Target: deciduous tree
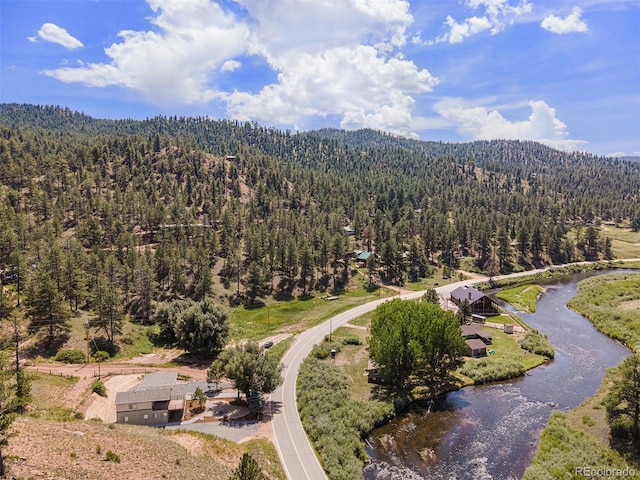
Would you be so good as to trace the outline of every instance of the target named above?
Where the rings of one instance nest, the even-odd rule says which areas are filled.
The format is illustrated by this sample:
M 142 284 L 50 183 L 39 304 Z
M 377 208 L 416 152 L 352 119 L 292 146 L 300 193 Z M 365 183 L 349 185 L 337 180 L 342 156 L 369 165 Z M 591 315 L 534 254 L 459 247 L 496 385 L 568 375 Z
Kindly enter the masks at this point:
M 273 356 L 265 354 L 263 350 L 256 342 L 249 341 L 224 350 L 219 357 L 224 366 L 225 377 L 231 380 L 238 391 L 244 393 L 247 397 L 258 381 L 262 393 L 270 393 L 281 384 L 283 380 L 281 373 L 283 366 L 279 364 L 277 358 Z
M 209 300 L 195 303 L 181 314 L 175 327 L 175 335 L 179 345 L 187 351 L 199 357 L 215 357 L 225 347 L 229 334 L 229 315 L 227 311 Z

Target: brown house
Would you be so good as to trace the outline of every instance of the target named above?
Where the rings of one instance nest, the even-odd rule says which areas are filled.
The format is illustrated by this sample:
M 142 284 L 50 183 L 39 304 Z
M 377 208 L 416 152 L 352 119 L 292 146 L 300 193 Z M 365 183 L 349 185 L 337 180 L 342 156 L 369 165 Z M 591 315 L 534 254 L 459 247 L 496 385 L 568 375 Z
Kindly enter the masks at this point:
M 459 306 L 466 300 L 470 305 L 472 314 L 487 316 L 496 315 L 499 313 L 497 304 L 482 292 L 471 286 L 465 286 L 457 288 L 451 292 L 450 299 L 455 305 Z
M 467 348 L 467 356 L 473 357 L 477 357 L 486 356 L 487 352 L 486 345 L 482 340 L 478 339 L 470 339 L 465 341 Z
M 475 357 L 486 356 L 487 352 L 486 345 L 491 344 L 492 342 L 492 335 L 488 332 L 478 325 L 471 324 L 473 325 L 465 325 L 461 326 L 461 333 L 465 341 L 467 348 L 467 356 Z

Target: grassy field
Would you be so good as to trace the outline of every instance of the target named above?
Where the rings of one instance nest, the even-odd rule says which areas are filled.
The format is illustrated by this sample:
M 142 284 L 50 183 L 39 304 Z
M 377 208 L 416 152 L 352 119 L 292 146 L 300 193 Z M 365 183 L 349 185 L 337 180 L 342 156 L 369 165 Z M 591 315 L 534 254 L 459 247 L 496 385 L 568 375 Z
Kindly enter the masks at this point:
M 402 287 L 414 291 L 420 291 L 429 289 L 434 288 L 452 283 L 465 279 L 465 277 L 463 276 L 454 275 L 448 278 L 443 278 L 442 273 L 442 268 L 437 268 L 433 276 L 423 279 L 417 282 L 408 282 Z
M 588 317 L 593 324 L 601 331 L 607 335 L 623 342 L 631 348 L 640 348 L 640 275 L 635 274 L 612 274 L 588 278 L 580 282 L 578 286 L 578 295 L 568 303 L 569 307 Z
M 536 302 L 540 294 L 544 291 L 543 288 L 537 285 L 522 285 L 520 286 L 504 290 L 497 293 L 496 296 L 510 304 L 519 310 L 525 312 L 534 313 L 536 310 Z
M 460 369 L 460 373 L 477 384 L 503 380 L 524 374 L 526 370 L 533 368 L 545 362 L 546 358 L 540 355 L 534 354 L 522 349 L 519 343 L 523 336 L 506 334 L 500 330 L 487 328 L 486 330 L 492 334 L 493 338 L 492 344 L 487 346 L 487 351 L 493 350 L 494 354 L 479 358 L 466 358 L 464 366 Z
M 373 300 L 393 296 L 395 292 L 382 288 L 370 293 L 361 285 L 356 285 L 351 287 L 344 293 L 331 300 L 324 299 L 318 295 L 305 298 L 296 298 L 282 301 L 268 300 L 265 306 L 254 308 L 237 307 L 231 311 L 232 339 L 237 340 L 245 338 L 253 340 L 258 340 L 272 334 L 285 331 L 295 333 L 309 328 L 346 310 Z
M 67 377 L 50 375 L 38 372 L 28 372 L 28 376 L 32 383 L 32 401 L 29 406 L 28 417 L 50 420 L 67 421 L 73 416 L 73 409 L 67 404 L 66 399 L 68 394 L 78 381 L 78 377 Z
M 602 227 L 601 234 L 606 237 L 610 238 L 612 242 L 612 250 L 615 258 L 640 258 L 640 232 L 633 232 L 627 228 L 622 228 L 606 225 Z
M 617 452 L 610 448 L 610 431 L 606 419 L 603 401 L 612 385 L 612 373 L 608 372 L 596 394 L 577 408 L 567 413 L 561 412 L 554 412 L 542 434 L 539 449 L 524 477 L 528 480 L 536 480 L 540 478 L 575 478 L 575 468 L 587 465 L 624 469 L 629 468 L 640 469 L 640 462 L 638 458 L 624 458 Z M 615 274 L 591 277 L 579 283 L 578 295 L 569 302 L 570 306 L 590 319 L 596 327 L 611 337 L 620 339 L 633 349 L 640 350 L 640 275 Z

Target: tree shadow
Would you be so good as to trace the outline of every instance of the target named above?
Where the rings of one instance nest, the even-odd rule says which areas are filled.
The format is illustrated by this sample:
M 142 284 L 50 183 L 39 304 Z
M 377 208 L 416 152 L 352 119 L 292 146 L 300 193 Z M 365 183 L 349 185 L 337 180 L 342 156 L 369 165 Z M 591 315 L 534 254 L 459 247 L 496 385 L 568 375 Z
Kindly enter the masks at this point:
M 25 355 L 30 358 L 34 358 L 38 356 L 45 358 L 53 358 L 69 339 L 70 335 L 67 333 L 62 333 L 62 334 L 51 336 L 48 335 L 37 341 L 30 347 L 24 350 Z

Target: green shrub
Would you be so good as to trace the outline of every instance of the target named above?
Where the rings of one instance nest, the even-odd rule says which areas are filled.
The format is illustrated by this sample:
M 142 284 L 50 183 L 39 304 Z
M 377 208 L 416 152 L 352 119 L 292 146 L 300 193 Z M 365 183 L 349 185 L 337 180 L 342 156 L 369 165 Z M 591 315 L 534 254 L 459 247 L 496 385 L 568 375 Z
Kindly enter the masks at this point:
M 532 329 L 526 333 L 525 337 L 521 343 L 521 348 L 535 354 L 541 355 L 552 360 L 554 358 L 555 352 L 554 348 L 546 335 L 542 334 L 536 330 Z
M 105 457 L 105 461 L 112 461 L 110 462 L 120 463 L 121 460 L 119 455 L 110 450 L 109 449 L 106 453 Z
M 71 364 L 78 364 L 85 363 L 86 359 L 86 354 L 82 350 L 74 349 L 66 349 L 58 352 L 54 360 L 64 363 Z
M 591 419 L 589 415 L 584 415 L 583 414 L 582 419 L 583 424 L 590 426 L 594 426 L 595 424 L 594 420 Z
M 525 365 L 521 362 L 516 361 L 490 362 L 485 359 L 480 359 L 468 363 L 461 369 L 461 373 L 471 378 L 475 384 L 481 384 L 485 383 L 505 380 L 523 375 L 526 371 Z
M 326 341 L 319 344 L 314 345 L 311 354 L 314 357 L 321 360 L 329 358 L 331 354 L 331 350 L 335 350 L 336 352 L 340 352 L 341 348 L 341 344 L 337 342 L 330 342 Z
M 107 397 L 107 391 L 105 386 L 101 380 L 97 380 L 93 382 L 91 386 L 91 390 L 95 393 L 103 397 Z
M 343 338 L 342 343 L 345 345 L 361 345 L 362 343 L 361 339 L 359 337 L 355 336 L 351 336 Z
M 578 478 L 585 478 L 576 474 L 576 468 L 593 465 L 600 465 L 622 470 L 629 467 L 624 459 L 617 453 L 609 449 L 603 444 L 592 438 L 584 432 L 573 428 L 567 420 L 567 415 L 563 412 L 556 410 L 551 413 L 548 423 L 542 433 L 537 453 L 523 476 L 523 480 Z
M 361 478 L 363 466 L 367 459 L 362 439 L 374 428 L 384 423 L 394 416 L 393 406 L 388 403 L 377 401 L 360 402 L 352 399 L 349 393 L 349 382 L 345 373 L 330 362 L 323 362 L 310 356 L 303 362 L 298 379 L 298 409 L 305 429 L 320 457 L 321 463 L 330 478 L 340 479 Z

